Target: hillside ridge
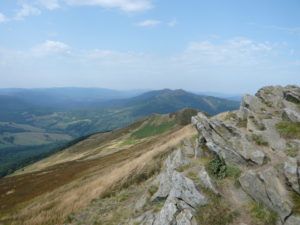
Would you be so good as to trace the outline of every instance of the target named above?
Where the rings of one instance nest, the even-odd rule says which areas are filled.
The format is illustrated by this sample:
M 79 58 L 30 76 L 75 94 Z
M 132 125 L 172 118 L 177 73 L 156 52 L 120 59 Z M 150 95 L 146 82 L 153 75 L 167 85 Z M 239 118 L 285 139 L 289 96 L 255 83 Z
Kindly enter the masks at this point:
M 273 225 L 277 224 L 292 225 L 300 225 L 300 190 L 299 179 L 300 169 L 299 165 L 300 157 L 300 87 L 291 85 L 286 87 L 276 86 L 270 86 L 260 89 L 255 96 L 245 95 L 239 110 L 224 113 L 211 117 L 200 112 L 192 118 L 192 122 L 198 131 L 198 136 L 183 141 L 173 152 L 168 155 L 160 172 L 142 184 L 126 187 L 119 193 L 115 193 L 105 198 L 100 197 L 87 207 L 71 215 L 68 224 L 116 224 L 169 225 L 174 224 L 195 225 L 199 224 L 210 225 L 236 225 Z M 105 206 L 110 209 L 105 216 L 103 212 Z M 130 210 L 124 211 L 126 206 L 131 205 Z

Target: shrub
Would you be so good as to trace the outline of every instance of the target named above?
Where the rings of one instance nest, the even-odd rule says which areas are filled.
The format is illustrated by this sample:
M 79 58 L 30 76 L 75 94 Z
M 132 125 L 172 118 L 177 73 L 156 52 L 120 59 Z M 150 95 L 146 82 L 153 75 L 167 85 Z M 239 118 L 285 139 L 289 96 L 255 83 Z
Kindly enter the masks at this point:
M 218 157 L 214 159 L 207 164 L 207 169 L 209 173 L 209 174 L 219 179 L 225 178 L 226 176 L 226 166 L 224 161 Z
M 219 179 L 224 179 L 222 178 L 230 177 L 236 179 L 240 176 L 241 172 L 240 169 L 232 165 L 226 165 L 224 161 L 218 157 L 209 162 L 207 165 L 207 169 L 209 174 Z

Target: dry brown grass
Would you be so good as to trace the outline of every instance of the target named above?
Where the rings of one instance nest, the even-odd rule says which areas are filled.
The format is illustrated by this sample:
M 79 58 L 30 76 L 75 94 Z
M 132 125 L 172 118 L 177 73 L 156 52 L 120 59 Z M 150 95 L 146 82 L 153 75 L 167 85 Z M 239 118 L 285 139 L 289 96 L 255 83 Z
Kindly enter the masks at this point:
M 90 161 L 84 162 L 72 162 L 76 165 L 82 163 L 82 165 L 74 168 L 78 168 L 72 173 L 75 173 L 73 180 L 50 189 L 48 193 L 43 194 L 26 202 L 26 207 L 19 210 L 13 215 L 8 215 L 5 220 L 13 224 L 36 225 L 41 224 L 45 225 L 49 224 L 62 224 L 69 214 L 87 205 L 90 201 L 103 193 L 121 180 L 130 176 L 133 172 L 138 170 L 143 167 L 152 160 L 157 155 L 173 147 L 178 145 L 183 138 L 192 136 L 196 134 L 196 130 L 190 125 L 180 129 L 164 134 L 158 137 L 151 138 L 128 149 L 123 150 L 93 161 L 93 166 Z M 67 179 L 65 172 L 69 167 L 65 167 L 56 171 L 56 179 L 62 178 Z M 48 179 L 48 186 L 54 186 L 51 176 L 44 176 Z M 83 164 L 85 167 L 81 172 L 79 168 L 83 168 Z

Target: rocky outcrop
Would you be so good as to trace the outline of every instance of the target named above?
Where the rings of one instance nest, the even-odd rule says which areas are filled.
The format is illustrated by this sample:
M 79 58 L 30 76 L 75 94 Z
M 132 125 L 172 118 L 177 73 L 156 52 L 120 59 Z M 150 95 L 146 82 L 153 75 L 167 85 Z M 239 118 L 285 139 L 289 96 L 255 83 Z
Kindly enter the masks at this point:
M 299 224 L 299 217 L 293 216 L 293 202 L 291 199 L 291 189 L 300 195 L 300 169 L 296 158 L 291 158 L 286 155 L 289 149 L 293 150 L 292 155 L 299 156 L 300 147 L 299 140 L 291 140 L 281 137 L 276 127 L 278 123 L 284 120 L 294 123 L 300 122 L 300 88 L 296 86 L 271 86 L 260 89 L 255 96 L 244 95 L 240 108 L 237 112 L 228 113 L 226 118 L 217 116 L 210 118 L 205 115 L 200 113 L 192 118 L 192 122 L 196 127 L 201 135 L 199 139 L 204 146 L 224 160 L 226 164 L 233 164 L 244 170 L 244 172 L 239 179 L 242 188 L 251 198 L 258 202 L 262 202 L 268 208 L 278 213 L 281 223 L 290 225 L 295 224 Z M 283 168 L 277 165 L 284 164 Z
M 239 179 L 239 181 L 242 187 L 252 198 L 258 202 L 262 202 L 269 208 L 278 213 L 283 223 L 290 215 L 292 211 L 292 204 L 289 200 L 288 194 L 283 184 L 279 180 L 277 171 L 272 167 L 266 169 L 259 172 L 254 171 L 250 170 L 244 173 Z
M 165 168 L 154 181 L 152 185 L 158 185 L 158 189 L 151 198 L 152 203 L 164 201 L 163 208 L 157 213 L 151 213 L 147 212 L 131 221 L 131 224 L 135 223 L 157 225 L 179 224 L 186 225 L 195 225 L 197 224 L 194 217 L 195 208 L 199 206 L 207 204 L 208 199 L 197 188 L 193 181 L 176 170 L 185 165 L 186 160 L 182 151 L 178 149 L 167 158 Z M 141 201 L 140 199 L 137 203 Z
M 282 125 L 291 124 L 295 131 L 300 121 L 300 88 L 296 86 L 271 86 L 260 89 L 255 96 L 244 95 L 239 111 L 224 113 L 211 117 L 201 112 L 192 117 L 192 123 L 199 132 L 196 138 L 185 138 L 179 148 L 171 153 L 164 162 L 163 170 L 156 176 L 146 181 L 150 186 L 147 191 L 142 187 L 132 199 L 132 206 L 134 218 L 126 218 L 119 224 L 142 225 L 194 225 L 201 224 L 201 219 L 206 220 L 203 224 L 218 224 L 224 218 L 227 224 L 261 224 L 300 225 L 299 207 L 300 191 L 300 140 L 288 138 L 277 130 L 279 122 L 285 121 Z M 210 217 L 223 217 L 215 223 L 210 221 Z M 257 218 L 263 221 L 257 223 Z
M 192 118 L 192 122 L 203 136 L 206 145 L 209 149 L 217 154 L 227 162 L 233 164 L 241 164 L 245 165 L 253 163 L 258 165 L 262 165 L 265 155 L 264 153 L 256 148 L 256 146 L 249 142 L 245 134 L 241 133 L 236 127 L 225 123 L 217 118 L 210 118 L 206 117 L 203 113 L 199 113 L 198 115 Z

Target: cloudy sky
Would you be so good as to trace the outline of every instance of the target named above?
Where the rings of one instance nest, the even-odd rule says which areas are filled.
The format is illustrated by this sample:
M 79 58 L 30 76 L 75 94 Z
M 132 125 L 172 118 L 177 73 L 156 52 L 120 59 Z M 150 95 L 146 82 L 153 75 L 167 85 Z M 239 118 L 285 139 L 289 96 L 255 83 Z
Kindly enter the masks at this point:
M 65 86 L 98 87 L 120 89 L 144 89 L 181 88 L 193 91 L 209 91 L 233 93 L 253 92 L 264 85 L 273 85 L 300 84 L 300 0 L 205 0 L 64 0 L 1 0 L 0 7 L 0 87 L 60 87 Z

